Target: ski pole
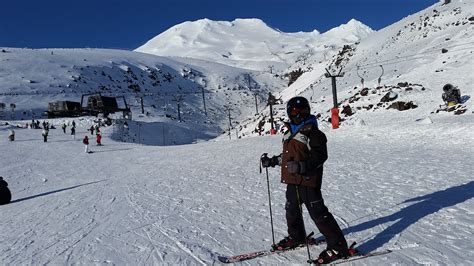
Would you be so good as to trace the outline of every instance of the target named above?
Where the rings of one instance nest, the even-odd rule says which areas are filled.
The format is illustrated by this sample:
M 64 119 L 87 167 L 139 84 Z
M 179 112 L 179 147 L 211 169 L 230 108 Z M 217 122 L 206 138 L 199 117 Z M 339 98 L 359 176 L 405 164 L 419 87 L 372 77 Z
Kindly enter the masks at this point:
M 268 167 L 265 167 L 266 173 L 267 182 L 267 186 L 269 201 L 270 219 L 271 225 L 272 237 L 273 245 L 271 246 L 275 246 L 274 228 L 273 223 L 272 211 L 271 198 L 270 187 L 269 180 Z M 261 157 L 262 158 L 267 156 L 267 153 L 263 153 Z M 261 169 L 262 164 L 260 162 L 260 173 L 262 172 Z
M 273 225 L 272 210 L 270 188 L 269 181 L 268 168 L 266 168 L 267 186 L 269 198 L 269 204 L 270 216 L 271 226 L 272 236 L 273 246 L 275 246 L 274 228 Z
M 306 238 L 306 244 L 308 256 L 308 260 L 307 262 L 311 264 L 313 263 L 310 252 L 309 248 L 308 239 L 306 236 L 306 232 L 304 220 L 303 215 L 303 213 L 301 201 L 299 193 L 299 185 L 295 185 L 296 189 L 296 192 L 297 200 L 299 208 L 303 226 L 303 231 Z

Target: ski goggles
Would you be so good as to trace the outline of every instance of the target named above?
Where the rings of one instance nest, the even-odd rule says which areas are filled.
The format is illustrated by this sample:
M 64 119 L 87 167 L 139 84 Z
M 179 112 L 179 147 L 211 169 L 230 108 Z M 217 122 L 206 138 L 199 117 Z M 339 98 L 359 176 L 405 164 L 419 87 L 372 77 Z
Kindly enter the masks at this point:
M 295 117 L 302 113 L 306 113 L 307 112 L 306 108 L 294 107 L 287 110 L 289 116 L 291 117 Z

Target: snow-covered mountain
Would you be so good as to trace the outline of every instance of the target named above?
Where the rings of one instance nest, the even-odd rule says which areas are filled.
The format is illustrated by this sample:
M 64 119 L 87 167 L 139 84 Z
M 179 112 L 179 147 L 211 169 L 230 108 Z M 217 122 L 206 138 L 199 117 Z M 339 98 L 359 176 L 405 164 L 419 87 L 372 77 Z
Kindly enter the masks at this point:
M 169 52 L 166 57 L 128 51 L 100 49 L 31 49 L 1 48 L 0 59 L 3 64 L 0 70 L 0 102 L 6 104 L 7 108 L 3 113 L 8 114 L 8 105 L 16 104 L 15 119 L 28 119 L 32 116 L 39 117 L 42 112 L 46 110 L 48 102 L 59 100 L 80 101 L 82 94 L 96 92 L 111 96 L 124 95 L 135 113 L 140 113 L 140 98 L 144 99 L 145 108 L 150 120 L 175 123 L 180 116 L 186 123 L 180 124 L 179 128 L 194 129 L 197 133 L 189 135 L 200 135 L 200 132 L 214 132 L 205 139 L 220 133 L 229 128 L 228 109 L 231 109 L 232 128 L 241 120 L 254 115 L 265 107 L 268 92 L 277 93 L 288 84 L 289 67 L 304 63 L 309 56 L 316 54 L 327 55 L 325 43 L 339 43 L 342 36 L 360 35 L 365 36 L 362 32 L 371 33 L 370 29 L 358 22 L 353 20 L 347 24 L 330 31 L 332 38 L 316 33 L 283 33 L 266 26 L 260 19 L 243 19 L 232 22 L 215 22 L 206 20 L 184 23 L 173 28 L 149 42 L 158 44 L 160 39 L 170 50 L 187 51 L 199 56 L 185 57 Z M 231 51 L 235 56 L 221 61 L 212 59 L 220 49 Z M 180 36 L 190 41 L 183 46 L 168 45 Z M 179 116 L 176 100 L 178 97 L 181 103 Z M 188 47 L 198 40 L 203 41 L 192 48 Z M 330 44 L 333 54 L 338 45 Z M 171 143 L 189 142 L 192 138 Z M 272 48 L 279 39 L 282 43 Z M 300 49 L 301 43 L 305 43 L 304 49 Z M 320 43 L 316 40 L 324 40 Z
M 214 21 L 207 19 L 202 19 L 194 22 L 185 22 L 171 28 L 155 37 L 142 46 L 136 49 L 136 51 L 163 56 L 171 56 L 193 58 L 254 70 L 267 71 L 271 68 L 277 72 L 281 72 L 294 63 L 298 58 L 307 54 L 327 51 L 327 46 L 340 47 L 344 44 L 353 43 L 370 35 L 373 31 L 367 26 L 355 20 L 350 21 L 325 33 L 321 34 L 316 30 L 309 32 L 286 33 L 270 27 L 261 20 L 257 19 L 237 19 L 231 22 L 225 21 Z
M 140 113 L 139 98 L 143 96 L 148 120 L 175 123 L 181 114 L 184 121 L 180 127 L 219 134 L 231 127 L 238 137 L 256 135 L 259 128 L 266 134 L 270 128 L 268 108 L 263 111 L 269 91 L 283 102 L 293 96 L 302 95 L 312 100 L 314 110 L 323 122 L 327 121 L 332 103 L 330 79 L 324 77 L 327 69 L 336 74 L 340 69 L 345 75 L 337 79 L 338 101 L 343 112 L 343 124 L 351 125 L 361 120 L 369 123 L 373 116 L 389 112 L 403 120 L 410 114 L 417 118 L 431 115 L 441 105 L 441 87 L 446 83 L 452 83 L 460 88 L 466 102 L 460 110 L 463 114 L 472 114 L 472 78 L 473 2 L 457 0 L 447 4 L 439 3 L 377 32 L 354 20 L 321 34 L 317 32 L 284 33 L 268 26 L 259 19 L 238 19 L 232 22 L 202 20 L 179 24 L 154 38 L 135 52 L 103 49 L 27 49 L 3 48 L 0 52 L 1 67 L 0 72 L 0 103 L 15 104 L 16 119 L 28 118 L 45 110 L 48 102 L 55 100 L 79 100 L 82 93 L 99 91 L 106 95 L 125 95 L 136 113 Z M 416 109 L 406 112 L 387 110 L 390 105 L 403 100 L 411 108 L 416 105 Z M 284 108 L 276 107 L 277 128 L 281 128 L 281 122 L 284 118 Z M 396 94 L 398 101 L 379 102 L 386 93 Z M 177 97 L 182 104 L 178 115 Z M 148 54 L 156 53 L 162 56 Z
M 255 97 L 249 89 L 249 85 L 258 87 L 262 94 L 257 97 L 259 108 L 263 110 L 265 93 L 281 87 L 285 82 L 269 73 L 240 69 L 206 61 L 192 60 L 182 62 L 168 58 L 128 51 L 101 49 L 34 49 L 0 48 L 0 58 L 2 65 L 0 69 L 0 103 L 5 103 L 6 107 L 0 114 L 5 119 L 23 119 L 40 118 L 43 111 L 47 110 L 48 102 L 59 100 L 81 101 L 81 94 L 99 92 L 107 96 L 124 96 L 130 105 L 135 116 L 141 115 L 140 97 L 144 99 L 145 111 L 148 115 L 148 121 L 157 121 L 169 123 L 172 128 L 180 118 L 185 123 L 178 123 L 178 128 L 195 131 L 190 136 L 198 135 L 207 131 L 205 139 L 213 138 L 228 128 L 228 115 L 223 106 L 231 107 L 233 118 L 246 117 L 255 113 Z M 178 139 L 171 143 L 188 143 L 195 138 Z M 9 108 L 10 104 L 15 104 L 14 116 Z M 178 114 L 177 98 L 180 102 L 180 113 Z M 249 108 L 240 108 L 245 104 Z
M 343 77 L 337 78 L 337 98 L 343 118 L 346 125 L 371 122 L 374 117 L 385 116 L 388 111 L 392 121 L 413 120 L 431 116 L 459 114 L 470 115 L 474 112 L 474 101 L 469 100 L 474 94 L 474 63 L 474 36 L 473 32 L 474 18 L 474 2 L 458 0 L 445 5 L 443 1 L 417 13 L 409 16 L 396 23 L 369 35 L 365 38 L 341 49 L 329 60 L 324 61 L 310 56 L 305 70 L 297 80 L 282 91 L 277 97 L 285 101 L 294 96 L 299 95 L 305 96 L 312 101 L 312 110 L 320 115 L 322 122 L 327 121 L 330 115 L 329 109 L 333 107 L 333 101 L 331 79 L 325 77 L 327 68 L 334 75 L 342 71 Z M 441 98 L 443 86 L 449 82 L 461 90 L 463 104 L 452 112 L 438 111 L 443 103 Z M 266 114 L 243 123 L 248 128 L 256 129 L 260 125 L 266 132 L 270 128 L 268 109 Z M 283 108 L 275 115 L 279 125 L 286 114 Z M 398 102 L 407 103 L 406 108 L 416 108 L 409 111 L 395 111 L 403 104 Z M 385 95 L 391 93 L 397 98 L 387 101 L 382 100 Z M 240 135 L 253 134 L 247 130 Z

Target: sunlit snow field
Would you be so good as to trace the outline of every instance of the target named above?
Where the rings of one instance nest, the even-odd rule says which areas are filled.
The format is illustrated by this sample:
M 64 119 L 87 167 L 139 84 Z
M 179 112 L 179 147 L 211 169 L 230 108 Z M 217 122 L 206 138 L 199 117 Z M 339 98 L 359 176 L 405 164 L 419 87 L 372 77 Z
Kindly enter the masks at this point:
M 268 248 L 272 243 L 265 171 L 259 174 L 259 158 L 262 153 L 278 154 L 281 148 L 281 136 L 269 136 L 230 141 L 226 140 L 179 146 L 149 146 L 118 142 L 108 138 L 113 128 L 104 128 L 104 146 L 90 146 L 94 153 L 85 154 L 81 140 L 86 133 L 87 124 L 81 124 L 75 140 L 59 129 L 51 130 L 48 142 L 44 143 L 39 129 L 16 129 L 16 141 L 7 141 L 7 126 L 0 129 L 0 173 L 10 185 L 14 202 L 0 207 L 2 222 L 0 233 L 0 260 L 7 265 L 34 264 L 193 264 L 214 264 L 218 255 L 231 255 Z M 326 203 L 343 229 L 349 242 L 357 241 L 362 251 L 392 249 L 394 253 L 361 261 L 357 264 L 461 264 L 468 265 L 474 258 L 472 249 L 474 212 L 473 151 L 473 122 L 470 116 L 444 116 L 427 123 L 422 121 L 403 124 L 371 125 L 334 130 L 322 127 L 328 138 L 329 158 L 325 165 L 323 192 Z M 269 168 L 276 239 L 286 236 L 286 224 L 284 218 L 284 185 L 280 183 L 278 169 Z M 308 256 L 305 249 L 248 261 L 243 264 L 304 264 Z M 311 221 L 306 219 L 307 230 L 319 233 Z M 323 247 L 311 247 L 312 256 L 317 256 Z

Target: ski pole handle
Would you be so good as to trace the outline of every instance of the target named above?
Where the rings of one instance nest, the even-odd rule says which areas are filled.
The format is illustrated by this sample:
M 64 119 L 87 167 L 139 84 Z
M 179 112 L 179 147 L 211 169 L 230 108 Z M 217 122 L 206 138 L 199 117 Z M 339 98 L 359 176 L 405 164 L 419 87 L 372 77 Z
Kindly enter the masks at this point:
M 265 157 L 268 157 L 267 155 L 269 154 L 267 153 L 263 153 L 260 158 L 259 163 L 259 172 L 262 173 L 262 163 L 261 159 Z

